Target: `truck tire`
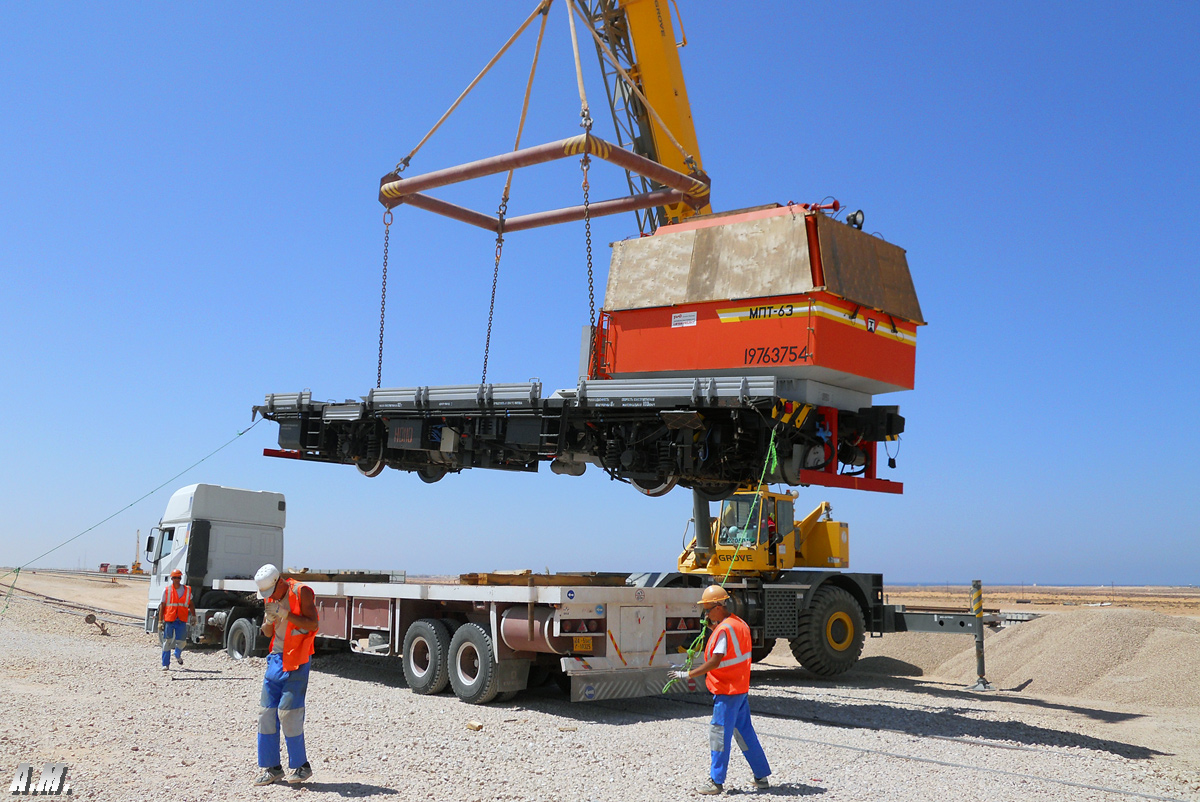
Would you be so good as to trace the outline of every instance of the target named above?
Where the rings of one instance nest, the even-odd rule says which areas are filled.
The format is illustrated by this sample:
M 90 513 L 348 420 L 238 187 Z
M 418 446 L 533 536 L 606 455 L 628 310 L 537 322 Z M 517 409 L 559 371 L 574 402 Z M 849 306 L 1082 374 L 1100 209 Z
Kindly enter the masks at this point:
M 403 645 L 403 672 L 409 688 L 416 694 L 430 695 L 442 692 L 448 684 L 448 655 L 451 636 L 441 620 L 427 618 L 415 621 L 407 630 Z
M 259 632 L 253 621 L 248 618 L 240 618 L 230 626 L 226 641 L 226 649 L 228 656 L 235 660 L 240 660 L 255 656 Z
M 460 700 L 469 704 L 486 704 L 496 697 L 498 690 L 498 677 L 493 649 L 492 639 L 482 626 L 468 622 L 459 628 L 451 640 L 449 650 L 449 664 L 450 684 Z
M 814 593 L 811 604 L 799 614 L 799 636 L 789 642 L 795 659 L 806 669 L 820 677 L 834 677 L 851 669 L 861 654 L 865 636 L 865 624 L 861 608 L 849 592 L 839 587 L 824 585 Z

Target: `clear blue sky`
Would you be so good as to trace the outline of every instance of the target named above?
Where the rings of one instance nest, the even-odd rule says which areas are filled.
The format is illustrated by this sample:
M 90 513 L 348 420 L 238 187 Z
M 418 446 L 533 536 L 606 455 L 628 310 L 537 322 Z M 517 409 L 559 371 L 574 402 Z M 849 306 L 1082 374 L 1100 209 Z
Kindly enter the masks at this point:
M 894 477 L 907 485 L 903 497 L 808 488 L 798 506 L 829 500 L 851 528 L 851 566 L 900 582 L 1191 584 L 1200 576 L 1196 302 L 1200 295 L 1197 144 L 1200 102 L 1196 5 L 1182 3 L 736 4 L 679 0 L 689 43 L 681 57 L 717 209 L 834 197 L 865 212 L 867 229 L 905 247 L 927 321 L 918 341 L 917 389 L 876 400 L 899 405 L 908 422 Z M 382 229 L 377 180 L 410 150 L 535 3 L 247 4 L 7 3 L 0 5 L 0 421 L 0 564 L 21 564 L 120 509 L 244 429 L 263 394 L 311 388 L 316 398 L 354 398 L 375 385 Z M 594 471 L 581 478 L 468 471 L 431 486 L 395 470 L 367 480 L 351 468 L 263 458 L 278 427 L 265 422 L 206 463 L 41 563 L 70 566 L 132 561 L 134 533 L 154 526 L 174 488 L 197 481 L 284 492 L 289 500 L 287 563 L 317 567 L 363 567 L 441 573 L 529 567 L 539 570 L 664 570 L 673 567 L 691 502 L 685 490 L 652 501 Z M 492 242 L 487 234 L 413 209 L 398 209 L 392 235 L 385 387 L 478 381 L 491 277 Z M 588 306 L 582 225 L 510 236 L 502 265 L 489 375 L 494 382 L 541 378 L 550 387 L 573 386 Z M 531 31 L 412 163 L 421 172 L 511 149 L 535 31 Z M 563 3 L 552 12 L 525 143 L 548 142 L 577 133 L 578 110 Z M 518 173 L 511 213 L 579 203 L 576 165 Z M 631 214 L 596 224 L 598 295 L 602 295 L 610 242 L 636 233 Z M 503 179 L 491 179 L 448 196 L 494 210 Z M 593 50 L 584 48 L 588 88 L 604 136 L 608 117 Z M 596 195 L 617 195 L 624 177 L 610 170 L 596 180 Z

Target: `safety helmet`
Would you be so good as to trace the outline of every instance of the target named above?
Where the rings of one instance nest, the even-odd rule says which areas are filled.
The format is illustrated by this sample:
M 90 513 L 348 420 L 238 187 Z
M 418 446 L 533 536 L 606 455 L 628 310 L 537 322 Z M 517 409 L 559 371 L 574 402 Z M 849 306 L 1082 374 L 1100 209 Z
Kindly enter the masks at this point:
M 183 575 L 181 570 L 175 568 L 170 574 L 170 578 L 182 578 Z
M 722 604 L 730 599 L 729 595 L 721 585 L 710 585 L 704 589 L 700 602 L 701 605 Z
M 255 575 L 254 580 L 259 590 L 259 596 L 264 600 L 270 598 L 280 577 L 280 570 L 272 564 L 266 564 L 259 569 Z

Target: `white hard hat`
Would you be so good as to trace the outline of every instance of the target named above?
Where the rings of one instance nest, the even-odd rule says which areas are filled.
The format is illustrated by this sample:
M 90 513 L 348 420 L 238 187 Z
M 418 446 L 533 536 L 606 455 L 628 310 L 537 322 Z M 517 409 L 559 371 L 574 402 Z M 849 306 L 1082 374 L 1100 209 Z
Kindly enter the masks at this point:
M 254 578 L 255 583 L 259 589 L 259 596 L 263 599 L 268 599 L 271 595 L 280 577 L 280 570 L 272 564 L 265 564 L 257 572 Z

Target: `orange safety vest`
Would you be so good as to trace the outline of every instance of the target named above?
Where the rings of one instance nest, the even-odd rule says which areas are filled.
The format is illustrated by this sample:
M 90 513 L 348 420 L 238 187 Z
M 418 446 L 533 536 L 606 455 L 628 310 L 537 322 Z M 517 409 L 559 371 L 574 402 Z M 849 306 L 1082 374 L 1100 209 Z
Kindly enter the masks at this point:
M 179 587 L 183 591 L 181 595 L 175 593 L 173 584 L 167 586 L 164 593 L 164 611 L 163 618 L 164 622 L 187 621 L 189 617 L 188 613 L 191 601 L 191 591 L 190 586 L 181 583 Z
M 314 645 L 316 630 L 304 631 L 296 627 L 288 621 L 285 628 L 282 662 L 283 670 L 290 672 L 307 662 L 315 650 Z M 300 591 L 305 586 L 290 577 L 284 580 L 287 585 L 289 609 L 292 614 L 302 615 Z M 278 635 L 277 630 L 272 637 L 271 651 L 274 651 L 275 639 Z
M 718 695 L 735 695 L 748 693 L 751 663 L 752 637 L 748 626 L 741 618 L 731 614 L 716 627 L 710 636 L 705 652 L 706 661 L 712 658 L 714 648 L 722 631 L 726 636 L 726 654 L 717 667 L 706 674 L 706 685 L 709 691 Z

